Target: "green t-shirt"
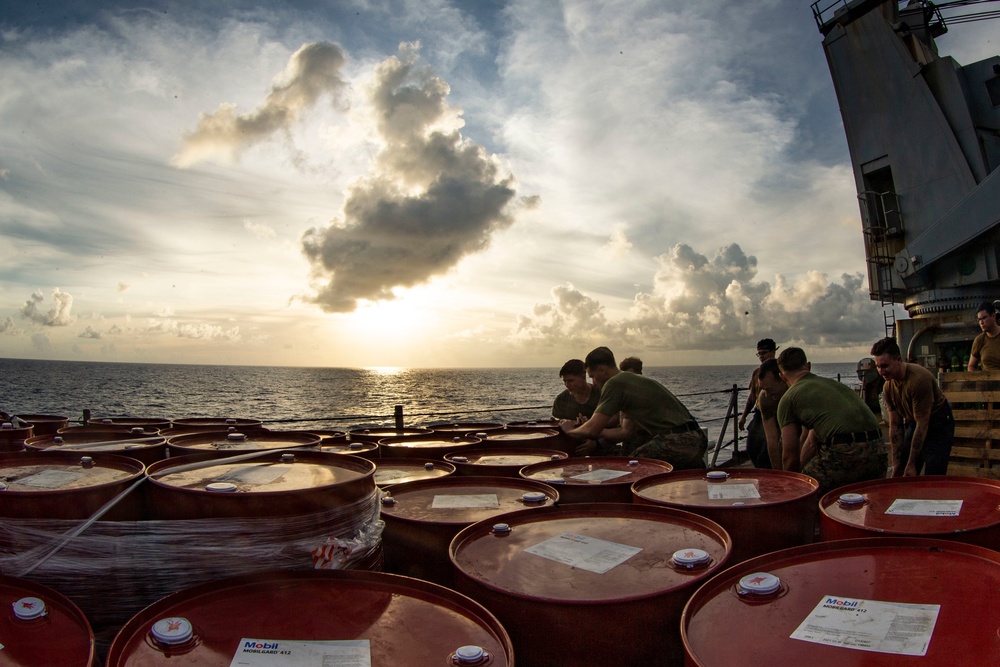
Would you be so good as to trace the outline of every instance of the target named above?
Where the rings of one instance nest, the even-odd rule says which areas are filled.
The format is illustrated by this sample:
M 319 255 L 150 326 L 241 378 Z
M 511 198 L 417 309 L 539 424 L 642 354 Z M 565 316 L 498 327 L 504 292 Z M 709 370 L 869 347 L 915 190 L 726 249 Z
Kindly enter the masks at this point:
M 595 386 L 591 390 L 588 400 L 583 404 L 578 403 L 568 390 L 565 390 L 558 395 L 554 401 L 552 409 L 552 416 L 556 419 L 575 419 L 581 414 L 588 418 L 591 417 L 600 400 L 601 392 Z
M 814 429 L 820 442 L 828 441 L 832 436 L 837 435 L 878 430 L 878 420 L 858 394 L 850 387 L 834 380 L 807 373 L 796 381 L 785 393 L 778 405 L 777 417 L 781 428 L 790 423 L 797 423 L 805 429 Z
M 673 427 L 694 420 L 689 411 L 672 393 L 656 380 L 629 372 L 619 372 L 604 383 L 601 393 L 600 401 L 594 412 L 612 416 L 620 412 L 654 436 L 659 435 Z

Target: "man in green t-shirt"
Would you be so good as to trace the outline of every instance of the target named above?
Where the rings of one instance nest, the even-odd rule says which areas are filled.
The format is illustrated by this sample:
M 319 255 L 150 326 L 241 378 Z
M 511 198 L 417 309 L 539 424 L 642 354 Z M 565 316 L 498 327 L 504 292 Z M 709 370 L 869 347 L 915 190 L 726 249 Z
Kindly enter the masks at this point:
M 777 358 L 782 377 L 789 387 L 778 404 L 777 418 L 781 428 L 782 462 L 784 469 L 809 475 L 819 482 L 821 495 L 835 488 L 851 483 L 886 477 L 887 463 L 882 434 L 875 416 L 856 392 L 848 386 L 834 380 L 814 375 L 803 349 L 789 346 Z M 803 465 L 800 461 L 800 436 L 806 428 L 815 431 L 816 455 Z
M 613 353 L 606 347 L 599 347 L 589 353 L 585 360 L 587 372 L 596 385 L 601 386 L 601 398 L 593 416 L 581 425 L 568 420 L 561 422 L 561 427 L 568 435 L 582 440 L 595 439 L 632 442 L 624 456 L 655 458 L 667 461 L 677 469 L 705 468 L 704 458 L 707 447 L 707 438 L 686 407 L 668 390 L 656 380 L 633 373 L 620 371 L 615 362 Z M 612 418 L 620 412 L 622 416 L 621 425 L 613 428 L 607 428 Z M 644 430 L 650 435 L 644 442 L 634 443 L 634 435 Z
M 967 371 L 976 371 L 981 363 L 984 370 L 1000 370 L 1000 325 L 998 325 L 996 308 L 992 302 L 983 302 L 977 309 L 977 320 L 982 332 L 974 339 Z

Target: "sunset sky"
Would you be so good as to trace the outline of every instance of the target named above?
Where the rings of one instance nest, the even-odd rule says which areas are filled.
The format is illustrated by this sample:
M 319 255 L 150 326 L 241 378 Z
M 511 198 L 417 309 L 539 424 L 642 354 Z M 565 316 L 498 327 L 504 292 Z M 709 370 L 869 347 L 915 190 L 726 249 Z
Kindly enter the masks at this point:
M 0 357 L 84 360 L 365 367 L 556 366 L 601 344 L 652 365 L 754 363 L 753 345 L 762 336 L 805 348 L 815 361 L 856 361 L 884 331 L 882 308 L 868 299 L 860 221 L 846 141 L 821 41 L 807 0 L 342 0 L 287 2 L 96 1 L 4 3 L 0 26 Z M 1000 52 L 996 21 L 955 26 L 938 44 L 964 65 Z

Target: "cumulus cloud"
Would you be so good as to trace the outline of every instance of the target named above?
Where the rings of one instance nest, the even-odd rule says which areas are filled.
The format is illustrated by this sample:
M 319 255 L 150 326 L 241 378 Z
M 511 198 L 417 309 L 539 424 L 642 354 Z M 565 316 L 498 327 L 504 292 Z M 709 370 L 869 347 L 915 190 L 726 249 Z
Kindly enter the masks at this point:
M 275 239 L 277 235 L 276 231 L 269 226 L 261 223 L 255 223 L 245 219 L 244 224 L 244 229 L 251 233 L 255 237 L 260 240 L 268 240 Z
M 233 160 L 245 149 L 279 132 L 288 131 L 293 124 L 325 94 L 337 99 L 345 86 L 340 73 L 346 61 L 345 53 L 339 45 L 326 42 L 316 42 L 303 45 L 292 55 L 282 78 L 283 82 L 275 85 L 262 104 L 253 112 L 239 115 L 234 104 L 224 103 L 213 113 L 201 115 L 196 130 L 185 136 L 182 149 L 172 160 L 173 165 L 184 168 L 217 155 Z
M 52 290 L 52 305 L 46 309 L 44 294 L 40 291 L 35 291 L 19 310 L 22 317 L 29 319 L 35 323 L 47 326 L 67 326 L 75 320 L 71 313 L 73 302 L 73 296 L 57 287 Z
M 509 207 L 515 196 L 513 177 L 502 173 L 497 161 L 481 147 L 460 135 L 460 113 L 447 104 L 448 84 L 419 65 L 415 45 L 404 45 L 399 56 L 390 57 L 376 67 L 370 97 L 382 146 L 370 173 L 349 190 L 342 217 L 325 228 L 310 228 L 302 238 L 303 252 L 311 263 L 316 293 L 305 298 L 328 312 L 351 312 L 360 300 L 391 300 L 396 287 L 411 287 L 450 270 L 466 255 L 484 250 L 490 243 L 491 235 L 513 223 Z
M 0 334 L 9 332 L 12 333 L 14 332 L 14 323 L 12 317 L 8 317 L 0 321 Z
M 549 342 L 553 344 L 567 340 L 620 344 L 657 350 L 721 350 L 750 346 L 757 338 L 770 337 L 780 342 L 833 347 L 866 344 L 880 335 L 879 305 L 870 301 L 862 274 L 842 274 L 838 281 L 814 270 L 792 284 L 782 275 L 775 276 L 774 285 L 758 279 L 756 257 L 746 255 L 736 243 L 718 249 L 712 258 L 701 254 L 686 244 L 679 244 L 659 258 L 652 291 L 637 293 L 627 314 L 616 320 L 608 320 L 600 303 L 569 285 L 553 288 L 551 302 L 536 304 L 531 313 L 518 315 L 510 337 L 516 341 Z
M 603 249 L 612 257 L 616 259 L 623 259 L 627 257 L 633 245 L 627 236 L 623 225 L 618 224 L 613 228 L 611 236 Z
M 103 336 L 101 332 L 88 325 L 85 329 L 78 334 L 78 338 L 97 339 L 101 339 Z
M 180 322 L 170 319 L 155 319 L 149 318 L 144 329 L 148 332 L 168 334 L 176 337 L 199 340 L 222 341 L 236 342 L 241 339 L 239 326 L 227 328 L 206 322 Z

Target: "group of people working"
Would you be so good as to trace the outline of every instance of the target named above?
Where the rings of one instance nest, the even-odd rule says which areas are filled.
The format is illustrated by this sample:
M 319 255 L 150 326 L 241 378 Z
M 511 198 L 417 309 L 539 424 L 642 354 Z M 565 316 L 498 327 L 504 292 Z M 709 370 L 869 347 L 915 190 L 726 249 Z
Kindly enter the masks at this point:
M 838 381 L 813 374 L 804 350 L 794 346 L 778 352 L 774 340 L 764 338 L 756 344 L 760 364 L 751 377 L 749 397 L 739 421 L 739 429 L 747 428 L 746 419 L 753 412 L 748 439 L 748 454 L 756 467 L 799 471 L 818 480 L 821 494 L 846 484 L 883 478 L 890 468 L 892 477 L 946 473 L 955 430 L 951 408 L 933 374 L 921 365 L 904 361 L 896 340 L 887 337 L 875 342 L 870 351 L 884 386 L 882 392 L 888 414 L 889 450 L 887 455 L 878 416 L 853 389 Z M 577 455 L 609 454 L 663 459 L 678 469 L 704 468 L 708 437 L 684 405 L 660 383 L 642 375 L 642 362 L 633 356 L 616 365 L 612 350 L 599 346 L 583 360 L 569 360 L 559 371 L 566 389 L 554 400 L 553 413 L 564 432 L 580 441 Z M 968 370 L 1000 370 L 1000 328 L 993 303 L 983 303 L 976 311 L 982 333 L 974 340 Z

